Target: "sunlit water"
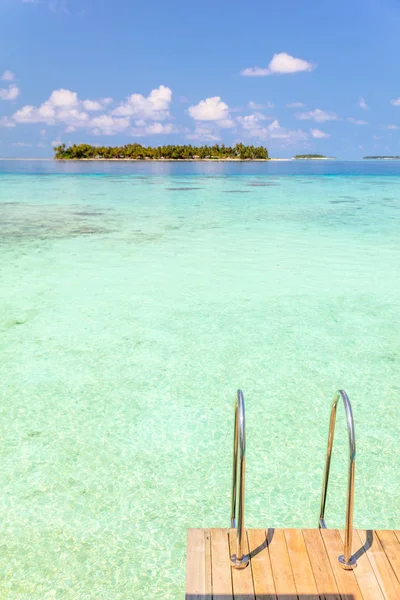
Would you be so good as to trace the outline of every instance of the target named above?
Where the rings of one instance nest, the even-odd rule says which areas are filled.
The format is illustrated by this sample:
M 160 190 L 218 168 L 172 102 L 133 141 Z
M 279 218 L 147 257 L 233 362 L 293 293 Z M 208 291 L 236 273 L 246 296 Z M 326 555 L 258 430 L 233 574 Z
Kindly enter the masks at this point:
M 330 403 L 335 389 L 345 387 L 351 399 L 356 420 L 357 454 L 355 522 L 358 527 L 399 528 L 400 308 L 400 164 L 303 163 L 218 165 L 67 164 L 2 162 L 0 168 L 1 245 L 0 362 L 1 435 L 0 452 L 0 597 L 9 600 L 87 600 L 180 599 L 184 593 L 186 528 L 228 526 L 234 392 L 242 386 L 246 398 L 248 449 L 246 522 L 248 526 L 317 526 Z M 341 407 L 327 514 L 328 524 L 338 526 L 344 521 L 347 448 L 343 412 Z

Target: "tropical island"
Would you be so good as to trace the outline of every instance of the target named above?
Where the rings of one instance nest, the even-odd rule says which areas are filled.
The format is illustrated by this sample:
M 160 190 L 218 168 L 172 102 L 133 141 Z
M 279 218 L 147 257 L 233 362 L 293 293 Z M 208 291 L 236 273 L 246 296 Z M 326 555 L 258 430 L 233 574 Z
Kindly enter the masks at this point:
M 170 145 L 154 147 L 134 143 L 121 146 L 111 147 L 83 144 L 67 146 L 63 144 L 54 147 L 55 159 L 62 160 L 269 160 L 267 148 L 261 146 L 245 145 L 239 142 L 233 147 L 217 144 L 212 146 Z
M 369 160 L 400 160 L 400 156 L 366 156 L 362 158 L 364 159 Z
M 333 157 L 329 157 L 319 154 L 298 154 L 300 155 L 295 155 L 293 158 L 296 160 L 335 160 L 335 158 Z

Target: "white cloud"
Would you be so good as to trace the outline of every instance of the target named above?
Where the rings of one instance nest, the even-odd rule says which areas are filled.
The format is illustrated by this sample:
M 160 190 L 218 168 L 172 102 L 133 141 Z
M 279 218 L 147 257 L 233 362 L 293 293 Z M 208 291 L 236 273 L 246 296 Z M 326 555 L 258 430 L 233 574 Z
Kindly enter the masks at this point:
M 242 70 L 240 73 L 243 76 L 251 77 L 255 77 L 266 76 L 270 74 L 268 68 L 254 67 L 250 67 Z
M 394 106 L 400 106 L 400 97 L 396 98 L 391 100 L 391 104 Z
M 3 100 L 13 100 L 17 98 L 20 93 L 20 91 L 18 87 L 14 84 L 10 84 L 7 88 L 0 88 L 0 99 Z
M 91 100 L 87 99 L 82 101 L 82 104 L 85 110 L 89 112 L 94 112 L 102 110 L 111 103 L 113 102 L 113 98 L 104 98 L 100 100 Z
M 368 110 L 369 107 L 368 106 L 364 98 L 360 96 L 358 104 L 360 108 L 365 109 L 363 110 Z
M 154 122 L 150 124 L 146 124 L 146 122 L 140 121 L 136 121 L 134 125 L 140 125 L 132 129 L 130 133 L 135 137 L 139 136 L 154 135 L 164 135 L 173 133 L 175 130 L 174 126 L 168 122 L 167 124 L 158 122 Z
M 229 121 L 229 106 L 223 102 L 219 96 L 214 96 L 201 101 L 196 105 L 189 107 L 188 112 L 193 119 L 197 121 Z
M 228 118 L 217 122 L 218 126 L 222 128 L 232 128 L 235 126 L 235 122 L 232 119 Z
M 300 108 L 305 106 L 305 104 L 301 102 L 293 102 L 285 105 L 286 108 Z
M 128 129 L 130 125 L 130 120 L 127 118 L 120 118 L 110 115 L 105 114 L 100 116 L 93 118 L 88 125 L 92 131 L 96 135 L 113 135 L 124 131 Z
M 0 118 L 0 127 L 12 128 L 15 127 L 15 122 L 13 121 L 8 117 L 4 117 Z
M 14 121 L 18 123 L 25 123 L 30 122 L 34 123 L 43 121 L 44 118 L 40 118 L 39 109 L 31 105 L 26 105 L 18 110 L 13 116 Z M 51 121 L 49 117 L 47 120 L 48 124 L 54 124 L 54 121 Z M 53 115 L 54 117 L 54 110 Z
M 288 130 L 280 126 L 279 120 L 275 120 L 267 128 L 269 132 L 269 137 L 273 139 L 277 139 L 286 140 L 292 143 L 308 139 L 307 133 L 301 130 Z
M 32 147 L 33 144 L 32 143 L 22 142 L 15 142 L 11 145 L 18 147 Z
M 315 109 L 315 110 L 298 114 L 296 115 L 297 119 L 302 120 L 313 120 L 317 122 L 323 122 L 333 120 L 337 120 L 338 118 L 336 114 L 332 112 L 327 112 L 320 109 Z
M 268 128 L 270 131 L 279 130 L 281 128 L 278 120 L 276 118 L 268 127 Z
M 212 126 L 206 126 L 199 124 L 195 128 L 194 132 L 190 132 L 186 134 L 186 138 L 193 141 L 210 142 L 216 142 L 220 141 L 220 137 L 218 131 Z
M 308 138 L 307 133 L 301 130 L 289 130 L 282 127 L 276 119 L 267 126 L 265 124 L 266 117 L 258 112 L 254 114 L 245 116 L 238 116 L 236 120 L 242 128 L 247 137 L 252 138 L 256 138 L 264 140 L 273 139 L 283 140 L 289 143 L 305 140 Z
M 255 67 L 247 68 L 241 71 L 241 75 L 246 76 L 266 76 L 276 74 L 290 74 L 298 72 L 312 71 L 317 66 L 303 59 L 293 57 L 285 52 L 274 54 L 267 68 L 259 67 Z
M 251 101 L 248 103 L 248 107 L 253 110 L 257 110 L 270 109 L 274 108 L 275 106 L 272 102 L 268 101 L 267 103 L 263 104 L 259 104 L 255 102 Z
M 383 126 L 384 129 L 391 130 L 396 130 L 400 129 L 400 127 L 398 125 L 394 124 L 389 124 L 385 126 Z
M 62 124 L 67 126 L 68 130 L 73 130 L 77 127 L 89 124 L 89 115 L 82 108 L 82 104 L 78 99 L 77 93 L 69 90 L 60 89 L 53 91 L 48 100 L 47 100 L 38 107 L 30 105 L 25 105 L 12 116 L 13 120 L 18 123 L 44 123 L 50 125 Z
M 84 109 L 90 112 L 91 111 L 99 111 L 103 108 L 100 102 L 98 101 L 89 100 L 85 100 L 82 102 Z
M 157 121 L 164 120 L 170 117 L 169 112 L 169 108 L 172 97 L 172 91 L 164 85 L 160 85 L 158 89 L 153 89 L 147 98 L 140 94 L 132 94 L 116 108 L 112 112 L 115 116 L 132 117 Z
M 60 88 L 62 89 L 53 91 L 48 101 L 51 104 L 55 107 L 65 107 L 76 106 L 78 103 L 78 98 L 77 93 L 72 91 Z
M 329 138 L 330 136 L 331 135 L 327 133 L 318 129 L 311 129 L 310 132 L 312 137 L 315 138 L 319 139 L 320 138 Z
M 47 132 L 46 133 L 46 129 L 41 129 L 40 131 L 40 135 L 43 137 L 45 137 Z
M 95 116 L 91 113 L 105 111 L 107 106 L 114 101 L 111 97 L 97 100 L 88 99 L 80 100 L 76 92 L 63 88 L 53 91 L 48 99 L 39 106 L 26 105 L 14 113 L 11 118 L 0 120 L 0 126 L 11 127 L 19 123 L 38 123 L 52 126 L 59 125 L 64 126 L 66 132 L 72 132 L 83 128 L 96 135 L 111 135 L 128 131 L 132 126 L 131 117 L 136 115 L 135 126 L 132 132 L 136 135 L 151 135 L 172 133 L 173 129 L 172 125 L 162 125 L 159 121 L 152 123 L 158 117 L 161 121 L 169 116 L 168 107 L 171 100 L 172 91 L 162 85 L 151 92 L 147 98 L 139 94 L 134 94 L 128 98 L 115 109 Z M 41 135 L 45 135 L 46 131 L 42 129 Z
M 5 70 L 1 78 L 1 80 L 6 81 L 14 81 L 15 77 L 14 73 L 9 70 Z
M 355 125 L 367 125 L 368 123 L 367 121 L 358 119 L 352 117 L 348 117 L 347 121 L 348 120 L 351 123 Z
M 298 58 L 296 58 L 288 54 L 283 52 L 274 55 L 268 67 L 271 73 L 276 73 L 285 74 L 308 71 L 312 71 L 316 66 L 305 60 Z
M 157 123 L 153 123 L 146 128 L 146 132 L 150 134 L 167 134 L 172 133 L 173 129 L 173 125 L 171 124 L 165 124 L 159 123 L 155 122 Z
M 266 138 L 268 134 L 268 130 L 265 126 L 264 121 L 266 120 L 265 116 L 259 113 L 255 113 L 255 114 L 243 116 L 238 116 L 236 119 L 242 128 L 248 133 L 250 137 Z

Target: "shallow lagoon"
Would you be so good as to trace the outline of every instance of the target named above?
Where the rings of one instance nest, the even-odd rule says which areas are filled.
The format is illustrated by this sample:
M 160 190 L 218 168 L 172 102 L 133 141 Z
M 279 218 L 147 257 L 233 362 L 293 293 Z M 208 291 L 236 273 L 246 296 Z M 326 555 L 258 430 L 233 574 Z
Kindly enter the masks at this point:
M 1 597 L 8 600 L 182 598 L 184 591 L 186 528 L 228 525 L 234 392 L 241 385 L 246 397 L 248 438 L 246 522 L 248 526 L 317 526 L 331 395 L 339 386 L 346 389 L 353 403 L 358 451 L 356 481 L 355 523 L 358 527 L 399 528 L 400 308 L 400 163 L 197 163 L 181 164 L 10 162 L 0 162 L 1 389 L 0 504 L 2 519 Z M 344 523 L 347 448 L 343 414 L 340 410 L 327 517 L 328 525 Z

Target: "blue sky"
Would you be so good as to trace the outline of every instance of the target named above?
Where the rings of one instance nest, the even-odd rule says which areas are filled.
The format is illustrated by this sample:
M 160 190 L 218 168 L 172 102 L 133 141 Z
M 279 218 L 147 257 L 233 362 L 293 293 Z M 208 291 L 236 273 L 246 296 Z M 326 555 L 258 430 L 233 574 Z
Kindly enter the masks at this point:
M 143 2 L 121 0 L 0 0 L 0 156 L 52 156 L 52 143 L 57 141 L 114 145 L 137 141 L 143 144 L 242 142 L 266 146 L 272 156 L 287 157 L 299 152 L 320 152 L 346 159 L 358 158 L 368 154 L 400 154 L 400 43 L 400 2 L 396 0 L 360 0 L 325 2 L 318 0 L 268 2 L 259 0 L 186 2 L 173 0 Z

